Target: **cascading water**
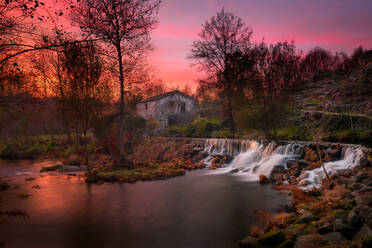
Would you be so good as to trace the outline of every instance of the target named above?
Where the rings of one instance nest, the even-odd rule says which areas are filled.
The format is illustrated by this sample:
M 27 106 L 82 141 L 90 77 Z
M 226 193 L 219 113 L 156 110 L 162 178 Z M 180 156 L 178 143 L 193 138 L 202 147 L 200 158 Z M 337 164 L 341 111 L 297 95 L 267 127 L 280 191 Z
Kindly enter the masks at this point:
M 209 166 L 213 158 L 217 155 L 228 155 L 234 157 L 233 161 L 225 166 L 234 171 L 245 176 L 247 180 L 255 181 L 259 179 L 259 175 L 264 175 L 269 176 L 275 166 L 280 165 L 286 168 L 286 161 L 293 158 L 300 156 L 302 149 L 302 145 L 295 143 L 291 143 L 284 145 L 278 145 L 274 142 L 266 143 L 248 140 L 238 140 L 216 139 L 208 139 L 205 144 L 205 150 L 209 155 L 204 161 Z
M 204 161 L 209 167 L 215 156 L 229 156 L 233 158 L 232 162 L 225 164 L 223 172 L 233 171 L 242 176 L 249 181 L 255 181 L 259 180 L 259 175 L 265 175 L 269 177 L 276 166 L 281 166 L 284 170 L 287 169 L 287 161 L 295 159 L 300 159 L 302 151 L 306 144 L 302 142 L 290 142 L 283 145 L 279 145 L 275 142 L 267 143 L 249 140 L 207 139 L 204 145 L 204 149 L 209 155 Z M 339 161 L 329 162 L 324 164 L 328 173 L 332 175 L 342 170 L 356 167 L 360 162 L 360 160 L 363 155 L 363 148 L 358 145 L 348 145 L 343 148 Z M 322 180 L 325 176 L 324 172 L 322 168 L 304 171 L 299 178 L 299 185 L 303 185 L 303 188 L 309 189 L 313 187 L 319 187 Z
M 347 147 L 343 147 L 341 155 L 341 159 L 337 161 L 324 163 L 324 166 L 329 176 L 331 176 L 343 170 L 354 168 L 359 165 L 361 159 L 364 154 L 363 147 L 358 145 L 350 145 Z M 314 187 L 320 187 L 322 181 L 326 176 L 323 168 L 319 168 L 309 171 L 305 171 L 301 174 L 299 178 L 300 180 L 299 185 L 303 185 L 303 189 L 310 189 Z

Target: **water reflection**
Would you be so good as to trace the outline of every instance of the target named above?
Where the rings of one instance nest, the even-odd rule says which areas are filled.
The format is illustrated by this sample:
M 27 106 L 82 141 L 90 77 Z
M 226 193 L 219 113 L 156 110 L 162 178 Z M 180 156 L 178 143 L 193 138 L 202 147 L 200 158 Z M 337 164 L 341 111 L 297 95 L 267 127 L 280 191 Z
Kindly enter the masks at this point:
M 237 181 L 235 177 L 228 175 L 205 176 L 208 171 L 198 171 L 190 173 L 186 176 L 163 181 L 131 184 L 121 184 L 87 185 L 81 178 L 64 175 L 48 175 L 42 178 L 38 173 L 34 181 L 24 182 L 19 189 L 14 189 L 3 193 L 3 206 L 7 209 L 21 209 L 26 210 L 30 216 L 29 220 L 11 219 L 0 226 L 0 240 L 6 243 L 7 247 L 33 247 L 37 248 L 52 247 L 235 247 L 237 243 L 249 231 L 249 225 L 255 221 L 254 209 L 263 209 L 267 211 L 275 211 L 284 199 L 269 187 L 262 187 L 256 184 Z M 18 198 L 21 193 L 31 194 L 30 198 L 22 199 Z M 35 184 L 40 185 L 40 189 L 31 188 Z M 15 176 L 18 181 L 20 176 Z

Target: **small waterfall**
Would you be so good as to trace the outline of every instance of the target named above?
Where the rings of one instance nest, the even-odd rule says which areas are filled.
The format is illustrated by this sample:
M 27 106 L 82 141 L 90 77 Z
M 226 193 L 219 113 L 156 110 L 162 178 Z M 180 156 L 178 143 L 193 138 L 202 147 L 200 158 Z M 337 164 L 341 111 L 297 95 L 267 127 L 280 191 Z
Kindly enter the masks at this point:
M 354 168 L 360 164 L 361 159 L 364 154 L 364 147 L 357 145 L 354 146 L 350 145 L 349 146 L 342 148 L 341 159 L 337 161 L 324 163 L 327 173 L 331 176 L 343 170 Z M 314 187 L 320 187 L 322 181 L 326 176 L 322 168 L 318 168 L 310 171 L 306 171 L 301 174 L 299 178 L 300 179 L 299 185 L 303 185 L 303 189 L 310 189 Z
M 205 145 L 205 150 L 210 155 L 203 161 L 209 166 L 214 156 L 219 155 L 228 155 L 234 158 L 231 163 L 224 165 L 246 177 L 247 180 L 257 181 L 262 174 L 270 176 L 271 172 L 275 166 L 280 165 L 286 168 L 286 162 L 290 159 L 300 156 L 303 146 L 296 143 L 289 143 L 285 145 L 278 145 L 276 142 L 266 143 L 249 140 L 238 140 L 216 139 L 207 139 Z
M 224 139 L 207 139 L 204 145 L 204 149 L 209 155 L 204 161 L 209 167 L 215 156 L 229 156 L 233 158 L 232 162 L 225 164 L 223 172 L 232 171 L 242 176 L 249 181 L 255 181 L 259 180 L 259 175 L 265 175 L 269 177 L 276 166 L 282 166 L 283 169 L 287 169 L 287 161 L 295 159 L 301 159 L 301 154 L 304 147 L 310 143 L 298 142 L 290 142 L 280 145 L 274 142 L 268 143 L 250 140 Z M 363 147 L 356 145 L 345 145 L 342 149 L 340 160 L 332 162 L 328 162 L 324 164 L 329 175 L 332 175 L 342 170 L 353 168 L 360 164 L 360 160 L 363 155 Z M 303 171 L 299 178 L 299 184 L 305 189 L 310 189 L 313 187 L 319 187 L 325 176 L 324 172 L 321 167 L 316 169 Z

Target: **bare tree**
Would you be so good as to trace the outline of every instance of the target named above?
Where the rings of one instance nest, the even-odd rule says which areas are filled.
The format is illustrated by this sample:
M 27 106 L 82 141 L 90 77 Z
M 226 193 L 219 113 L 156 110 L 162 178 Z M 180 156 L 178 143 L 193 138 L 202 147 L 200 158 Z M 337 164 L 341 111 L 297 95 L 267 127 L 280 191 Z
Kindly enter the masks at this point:
M 62 63 L 67 76 L 67 80 L 64 86 L 65 94 L 65 98 L 60 100 L 64 101 L 69 110 L 68 112 L 76 127 L 80 129 L 78 133 L 82 133 L 84 137 L 83 142 L 85 146 L 86 162 L 89 172 L 89 159 L 88 136 L 88 131 L 92 124 L 92 121 L 98 109 L 102 108 L 105 97 L 107 85 L 100 80 L 102 72 L 102 63 L 101 59 L 97 54 L 97 49 L 93 42 L 88 42 L 86 43 L 72 43 L 64 48 L 63 53 Z
M 229 56 L 238 52 L 243 52 L 249 48 L 251 44 L 252 29 L 245 24 L 242 19 L 233 14 L 223 9 L 204 23 L 202 26 L 202 30 L 199 34 L 199 40 L 194 41 L 192 45 L 191 54 L 189 58 L 195 60 L 200 69 L 206 72 L 208 76 L 208 80 L 203 80 L 204 84 L 221 89 L 224 93 L 227 100 L 227 117 L 230 127 L 230 131 L 234 134 L 236 130 L 233 114 L 232 100 L 233 96 L 233 87 L 232 83 L 233 79 L 233 75 L 229 69 Z
M 277 135 L 276 130 L 284 124 L 290 115 L 289 109 L 294 106 L 289 106 L 288 103 L 291 103 L 292 91 L 300 79 L 299 66 L 300 56 L 297 52 L 294 42 L 280 42 L 276 44 L 268 46 L 263 42 L 254 48 L 258 54 L 256 64 L 256 71 L 258 74 L 261 81 L 260 85 L 257 89 L 258 103 L 257 110 L 254 114 L 255 124 L 259 129 L 263 129 L 267 138 L 277 140 Z
M 158 11 L 161 1 L 159 0 L 81 0 L 72 11 L 71 19 L 81 28 L 81 30 L 90 36 L 100 39 L 109 46 L 113 47 L 116 51 L 116 58 L 119 68 L 120 92 L 120 133 L 119 164 L 122 159 L 124 145 L 123 144 L 123 133 L 124 107 L 125 85 L 123 59 L 127 52 L 125 48 L 129 43 L 133 42 L 138 44 L 148 37 L 150 31 L 154 28 L 157 21 L 154 16 Z

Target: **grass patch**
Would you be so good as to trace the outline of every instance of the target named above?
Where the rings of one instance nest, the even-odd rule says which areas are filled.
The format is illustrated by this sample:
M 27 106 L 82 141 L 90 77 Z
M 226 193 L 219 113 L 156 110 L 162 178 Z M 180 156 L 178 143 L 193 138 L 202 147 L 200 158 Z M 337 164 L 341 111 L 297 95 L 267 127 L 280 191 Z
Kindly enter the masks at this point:
M 181 127 L 173 126 L 168 127 L 165 131 L 165 136 L 177 137 L 200 138 L 208 138 L 213 137 L 213 133 L 222 129 L 222 122 L 215 119 L 199 118 L 194 121 L 193 122 L 188 124 Z M 226 132 L 222 135 L 226 137 Z M 217 134 L 216 132 L 215 135 Z
M 100 182 L 118 182 L 133 183 L 137 181 L 161 180 L 173 177 L 185 175 L 186 170 L 193 170 L 198 169 L 205 168 L 205 164 L 203 163 L 190 164 L 186 163 L 180 163 L 162 164 L 152 163 L 147 166 L 139 167 L 131 169 L 113 169 L 110 167 L 97 167 L 93 169 L 90 173 L 86 173 L 86 178 L 87 182 L 91 183 Z

